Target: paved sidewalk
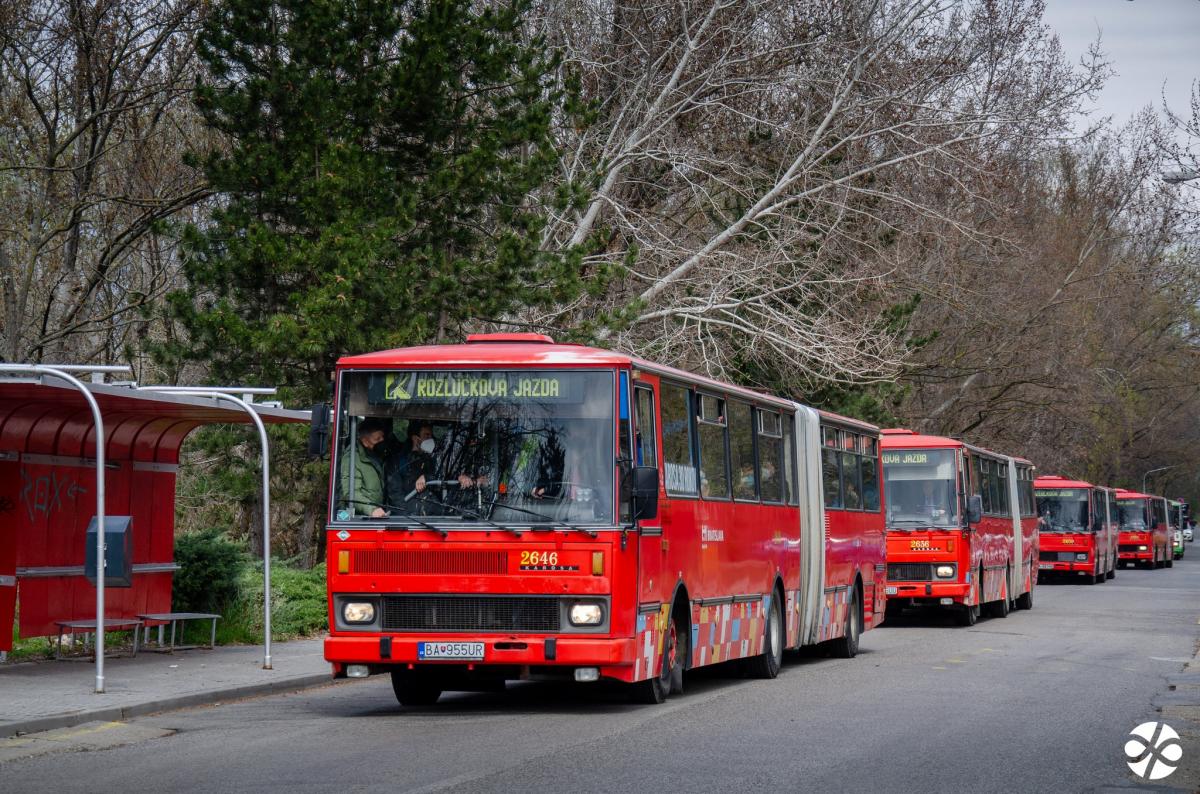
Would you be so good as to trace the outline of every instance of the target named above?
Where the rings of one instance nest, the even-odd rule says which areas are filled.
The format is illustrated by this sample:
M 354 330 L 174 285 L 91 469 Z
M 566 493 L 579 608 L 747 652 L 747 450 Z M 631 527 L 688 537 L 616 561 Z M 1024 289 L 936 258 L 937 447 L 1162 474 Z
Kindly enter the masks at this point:
M 94 666 L 88 661 L 47 661 L 0 665 L 0 737 L 72 726 L 91 721 L 114 721 L 166 710 L 273 692 L 300 689 L 330 683 L 330 666 L 323 658 L 322 639 L 272 644 L 272 670 L 262 670 L 262 646 L 235 646 L 177 651 L 171 654 L 142 652 L 135 658 L 108 658 L 105 664 L 106 694 L 94 694 Z

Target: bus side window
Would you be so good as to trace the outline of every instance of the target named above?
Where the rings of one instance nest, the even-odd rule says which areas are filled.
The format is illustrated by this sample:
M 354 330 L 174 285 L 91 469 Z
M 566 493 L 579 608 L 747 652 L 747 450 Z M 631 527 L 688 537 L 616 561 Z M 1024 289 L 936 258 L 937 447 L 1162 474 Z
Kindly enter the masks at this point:
M 697 429 L 700 445 L 700 478 L 701 494 L 703 498 L 728 499 L 730 494 L 728 475 L 728 461 L 726 431 L 727 429 L 725 400 L 712 395 L 698 394 L 696 399 L 698 406 L 697 417 Z
M 785 499 L 781 469 L 783 454 L 782 427 L 779 414 L 773 411 L 757 409 L 758 423 L 757 451 L 758 457 L 758 467 L 762 500 L 769 503 L 782 503 Z
M 658 465 L 657 452 L 656 418 L 654 408 L 654 397 L 652 389 L 645 387 L 636 387 L 635 392 L 635 423 L 634 466 L 649 466 L 653 467 Z
M 733 472 L 733 488 L 734 498 L 739 500 L 758 501 L 757 467 L 755 458 L 753 416 L 750 405 L 746 403 L 734 401 L 729 403 L 730 444 Z
M 999 514 L 1007 517 L 1011 516 L 1011 503 L 1009 489 L 1009 462 L 1003 462 L 998 465 L 998 474 L 997 481 L 999 497 Z
M 687 496 L 697 496 L 699 492 L 696 464 L 693 454 L 691 423 L 691 392 L 686 388 L 666 383 L 660 385 L 664 471 L 665 484 L 668 494 Z
M 846 509 L 861 510 L 861 485 L 860 458 L 857 453 L 858 447 L 858 438 L 856 434 L 845 431 L 840 431 L 841 445 L 842 450 L 841 455 L 842 491 L 843 505 Z
M 629 377 L 627 372 L 621 372 L 619 376 L 619 418 L 618 441 L 618 456 L 624 460 L 632 460 L 631 439 L 631 412 L 629 396 Z
M 870 437 L 863 437 L 864 444 L 862 462 L 862 489 L 863 509 L 877 512 L 880 508 L 880 496 L 877 463 L 878 447 L 877 439 Z
M 783 453 L 784 457 L 783 464 L 785 476 L 784 484 L 788 505 L 799 505 L 796 464 L 795 431 L 795 416 L 786 413 L 783 418 L 783 428 L 784 436 Z
M 837 433 L 834 429 L 822 427 L 822 474 L 824 498 L 826 509 L 840 509 L 842 505 L 841 484 L 841 477 L 839 461 L 839 451 L 837 447 Z

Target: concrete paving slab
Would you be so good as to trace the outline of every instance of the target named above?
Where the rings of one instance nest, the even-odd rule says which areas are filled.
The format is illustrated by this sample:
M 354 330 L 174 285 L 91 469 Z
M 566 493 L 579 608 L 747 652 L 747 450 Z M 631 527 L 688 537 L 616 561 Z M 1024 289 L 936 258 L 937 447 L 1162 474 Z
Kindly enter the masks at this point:
M 134 658 L 106 659 L 106 694 L 93 693 L 94 677 L 92 665 L 59 660 L 0 665 L 0 738 L 79 725 L 89 722 L 111 722 L 151 713 L 274 692 L 300 689 L 331 683 L 330 667 L 323 657 L 322 639 L 272 644 L 272 670 L 262 670 L 262 648 L 258 646 L 226 646 L 210 650 L 200 648 L 168 654 L 141 654 Z

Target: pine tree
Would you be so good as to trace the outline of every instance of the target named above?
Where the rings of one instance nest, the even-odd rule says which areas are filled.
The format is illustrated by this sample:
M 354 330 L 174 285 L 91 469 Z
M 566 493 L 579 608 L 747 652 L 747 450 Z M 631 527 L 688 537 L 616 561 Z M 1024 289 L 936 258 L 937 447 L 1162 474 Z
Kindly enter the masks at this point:
M 527 1 L 486 7 L 460 0 L 223 0 L 213 6 L 200 35 L 199 52 L 209 72 L 197 87 L 196 100 L 206 121 L 228 144 L 206 155 L 203 166 L 221 202 L 207 223 L 189 229 L 185 240 L 187 289 L 172 295 L 171 308 L 190 338 L 172 352 L 178 359 L 205 360 L 219 379 L 260 378 L 312 396 L 324 394 L 337 356 L 441 339 L 478 320 L 497 317 L 516 306 L 561 301 L 580 289 L 578 257 L 539 251 L 543 217 L 530 199 L 546 183 L 555 164 L 552 121 L 570 102 L 556 79 L 559 64 L 541 41 L 523 41 L 520 28 Z

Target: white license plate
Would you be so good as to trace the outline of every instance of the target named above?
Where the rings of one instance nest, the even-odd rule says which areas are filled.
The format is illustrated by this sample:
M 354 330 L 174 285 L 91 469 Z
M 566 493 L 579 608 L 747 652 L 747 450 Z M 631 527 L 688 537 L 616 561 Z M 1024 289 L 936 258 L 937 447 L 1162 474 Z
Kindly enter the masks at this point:
M 484 643 L 480 642 L 420 642 L 418 646 L 418 660 L 437 659 L 470 660 L 484 660 Z
M 896 595 L 898 592 L 898 588 L 893 586 L 886 586 L 885 591 L 886 595 Z
M 1039 563 L 1039 569 L 1046 570 L 1051 570 L 1055 567 L 1053 563 Z

